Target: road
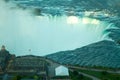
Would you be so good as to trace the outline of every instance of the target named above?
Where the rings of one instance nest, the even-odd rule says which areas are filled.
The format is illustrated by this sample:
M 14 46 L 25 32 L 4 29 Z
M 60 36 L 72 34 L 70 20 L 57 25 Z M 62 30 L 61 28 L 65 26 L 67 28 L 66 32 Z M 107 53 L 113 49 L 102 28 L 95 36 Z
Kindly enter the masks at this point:
M 112 71 L 108 70 L 96 69 L 84 68 L 86 67 L 82 68 L 84 67 L 71 66 L 65 65 L 66 67 L 71 68 L 84 70 L 94 71 L 103 72 L 104 71 L 110 73 L 116 74 L 120 74 L 120 70 L 118 71 Z
M 86 74 L 82 72 L 79 72 L 79 74 L 81 74 L 92 79 L 93 80 L 100 80 L 100 79 L 91 75 Z

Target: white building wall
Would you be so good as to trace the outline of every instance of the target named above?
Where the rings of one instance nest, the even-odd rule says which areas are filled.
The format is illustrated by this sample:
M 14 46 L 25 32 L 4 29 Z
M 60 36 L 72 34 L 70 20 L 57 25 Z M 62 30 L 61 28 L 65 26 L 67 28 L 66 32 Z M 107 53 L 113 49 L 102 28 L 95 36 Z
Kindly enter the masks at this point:
M 60 66 L 56 68 L 55 71 L 56 76 L 69 76 L 69 72 L 68 68 L 63 66 Z

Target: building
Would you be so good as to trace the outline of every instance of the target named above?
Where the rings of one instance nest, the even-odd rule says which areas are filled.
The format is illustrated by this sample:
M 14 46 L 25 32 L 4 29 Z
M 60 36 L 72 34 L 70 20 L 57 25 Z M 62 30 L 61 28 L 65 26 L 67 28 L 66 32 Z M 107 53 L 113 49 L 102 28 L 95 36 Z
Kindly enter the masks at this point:
M 61 65 L 59 66 L 55 69 L 56 76 L 69 76 L 69 71 L 67 67 Z
M 66 67 L 61 65 L 55 68 L 55 76 L 53 78 L 52 76 L 50 80 L 70 80 L 69 73 L 69 69 Z
M 17 57 L 12 61 L 11 62 L 9 68 L 8 66 L 8 71 L 6 71 L 10 74 L 26 75 L 38 75 L 42 77 L 42 80 L 47 80 L 48 72 L 46 71 L 48 71 L 47 67 L 47 63 L 44 59 L 43 57 L 39 57 L 30 55 L 26 56 L 23 56 Z

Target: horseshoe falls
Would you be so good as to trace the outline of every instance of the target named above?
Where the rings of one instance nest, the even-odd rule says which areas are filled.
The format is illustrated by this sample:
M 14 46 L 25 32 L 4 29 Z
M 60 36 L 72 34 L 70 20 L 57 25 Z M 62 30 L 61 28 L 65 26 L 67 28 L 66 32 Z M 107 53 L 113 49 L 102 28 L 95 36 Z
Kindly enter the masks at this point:
M 44 15 L 37 15 L 37 16 L 31 13 L 32 10 L 30 9 L 25 9 L 17 8 L 17 6 L 12 4 L 11 5 L 3 2 L 1 0 L 0 11 L 1 11 L 0 16 L 0 46 L 3 45 L 5 45 L 10 52 L 17 55 L 17 56 L 22 55 L 27 55 L 31 54 L 32 55 L 36 55 L 43 56 L 48 54 L 57 52 L 59 51 L 72 50 L 76 48 L 80 47 L 96 42 L 106 39 L 107 39 L 107 33 L 103 33 L 106 29 L 111 27 L 109 23 L 104 21 L 98 20 L 100 19 L 92 18 L 91 18 L 87 16 L 93 13 L 89 12 L 86 12 L 82 13 L 81 12 L 82 16 L 74 15 L 73 14 L 67 15 L 63 13 L 61 16 L 53 16 L 49 14 L 44 13 Z M 54 10 L 52 13 L 52 14 L 56 14 Z

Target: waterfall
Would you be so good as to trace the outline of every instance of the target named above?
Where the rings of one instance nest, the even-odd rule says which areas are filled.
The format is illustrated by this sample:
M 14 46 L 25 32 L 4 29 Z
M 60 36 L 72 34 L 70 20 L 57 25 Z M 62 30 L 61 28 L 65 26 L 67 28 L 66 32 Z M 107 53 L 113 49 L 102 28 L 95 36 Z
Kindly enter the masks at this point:
M 17 55 L 24 55 L 29 54 L 40 55 L 40 56 L 52 53 L 59 51 L 67 50 L 71 50 L 77 48 L 93 43 L 104 39 L 103 37 L 102 39 L 103 32 L 106 28 L 108 28 L 113 25 L 111 24 L 108 26 L 107 27 L 108 24 L 99 20 L 85 17 L 81 18 L 77 16 L 68 16 L 62 15 L 64 16 L 57 17 L 50 19 L 49 16 L 35 16 L 31 14 L 29 10 L 25 11 L 27 10 L 16 9 L 12 9 L 2 3 L 2 5 L 0 5 L 0 12 L 1 10 L 0 17 L 0 45 L 5 45 L 11 53 L 13 53 Z M 31 52 L 28 51 L 31 50 Z

